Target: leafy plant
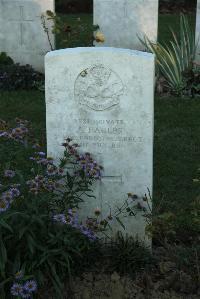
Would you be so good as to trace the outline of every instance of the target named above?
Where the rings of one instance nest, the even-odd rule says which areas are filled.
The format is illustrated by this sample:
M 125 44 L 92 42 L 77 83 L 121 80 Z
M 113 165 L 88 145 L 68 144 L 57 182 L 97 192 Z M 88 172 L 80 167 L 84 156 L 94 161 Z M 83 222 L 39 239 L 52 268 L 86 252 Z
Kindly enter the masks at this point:
M 85 32 L 89 31 L 93 32 L 99 28 L 99 26 L 94 26 L 92 25 L 90 26 L 86 24 L 81 21 L 81 18 L 77 18 L 76 23 L 74 24 L 69 23 L 71 22 L 67 22 L 62 18 L 53 12 L 48 10 L 46 13 L 41 15 L 41 22 L 45 33 L 46 33 L 49 43 L 51 51 L 55 50 L 55 47 L 53 42 L 51 39 L 50 31 L 54 35 L 55 35 L 57 40 L 59 40 L 59 46 L 60 48 L 64 48 L 73 47 L 80 38 L 80 36 L 84 34 Z M 91 35 L 91 41 L 89 42 L 92 46 L 93 38 L 92 33 Z M 48 25 L 46 24 L 50 21 L 52 25 L 50 29 Z
M 1 52 L 0 55 L 0 66 L 5 65 L 9 65 L 14 64 L 14 62 L 11 57 L 8 56 L 5 52 Z
M 116 220 L 123 226 L 120 216 L 135 216 L 140 200 L 137 196 L 129 193 L 128 198 L 115 212 L 109 209 L 109 213 L 105 219 L 99 218 L 101 210 L 97 208 L 94 212 L 95 217 L 79 221 L 77 210 L 85 197 L 92 197 L 92 183 L 101 178 L 102 167 L 93 159 L 90 153 L 79 154 L 78 145 L 68 137 L 63 144 L 65 154 L 58 165 L 54 164 L 53 159 L 46 156 L 34 139 L 29 122 L 25 120 L 17 119 L 14 127 L 2 120 L 0 122 L 0 159 L 1 163 L 0 168 L 0 277 L 0 298 L 10 298 L 10 292 L 19 298 L 23 298 L 27 281 L 37 284 L 41 288 L 48 282 L 54 287 L 54 298 L 62 298 L 62 294 L 65 280 L 80 271 L 80 264 L 85 265 L 85 259 L 88 260 L 88 255 L 98 242 L 97 232 L 104 232 L 109 226 L 109 221 Z M 122 255 L 116 254 L 121 258 L 119 262 L 121 271 L 127 262 L 136 266 L 139 262 L 139 248 L 134 255 L 132 251 L 133 247 L 140 248 L 140 243 L 131 239 L 123 240 L 119 234 L 115 251 L 123 249 Z M 22 277 L 20 282 L 15 280 L 16 274 L 22 272 L 27 274 Z M 37 287 L 30 289 L 30 296 L 34 296 Z M 3 152 L 7 151 L 6 158 Z
M 185 72 L 184 71 L 184 75 L 186 82 L 186 92 L 184 93 L 188 93 L 191 96 L 193 97 L 198 94 L 199 96 L 200 92 L 200 66 L 198 64 L 194 64 L 194 66 L 192 70 Z
M 147 50 L 155 54 L 156 58 L 157 68 L 157 72 L 166 79 L 167 83 L 171 90 L 177 94 L 181 94 L 186 87 L 186 81 L 184 76 L 184 72 L 192 71 L 197 48 L 197 44 L 195 40 L 195 32 L 192 28 L 186 16 L 181 15 L 180 20 L 180 33 L 179 37 L 172 29 L 171 31 L 172 35 L 172 39 L 169 45 L 165 44 L 163 45 L 159 43 L 154 43 L 145 35 L 144 40 L 140 39 L 143 44 Z
M 152 264 L 153 260 L 152 256 L 149 250 L 142 242 L 135 238 L 128 236 L 123 236 L 123 234 L 119 232 L 116 237 L 110 244 L 108 251 L 109 255 L 111 271 L 115 271 L 123 275 L 126 274 L 133 276 L 139 271 L 143 270 L 148 267 Z
M 11 286 L 17 272 L 22 271 L 27 274 L 23 279 L 34 279 L 40 288 L 50 281 L 54 288 L 54 298 L 62 298 L 62 292 L 65 279 L 80 269 L 80 263 L 88 254 L 96 239 L 94 232 L 85 224 L 79 223 L 76 211 L 84 196 L 92 196 L 91 184 L 100 176 L 100 168 L 88 153 L 80 156 L 77 150 L 77 146 L 69 139 L 63 144 L 65 148 L 64 157 L 61 161 L 60 166 L 56 166 L 51 158 L 47 158 L 36 143 L 32 145 L 33 137 L 28 122 L 17 118 L 15 127 L 11 127 L 4 121 L 0 121 L 0 131 L 1 153 L 9 150 L 8 159 L 3 160 L 1 156 L 0 175 L 1 179 L 0 194 L 0 297 L 8 299 L 13 291 L 15 284 Z M 20 282 L 20 287 L 14 289 L 19 299 L 23 297 L 24 288 Z M 22 158 L 20 147 L 24 149 Z
M 18 90 L 23 89 L 27 90 L 38 89 L 38 86 L 42 84 L 43 81 L 44 83 L 44 75 L 36 71 L 29 65 L 22 66 L 18 64 L 8 64 L 4 65 L 0 65 L 0 90 Z

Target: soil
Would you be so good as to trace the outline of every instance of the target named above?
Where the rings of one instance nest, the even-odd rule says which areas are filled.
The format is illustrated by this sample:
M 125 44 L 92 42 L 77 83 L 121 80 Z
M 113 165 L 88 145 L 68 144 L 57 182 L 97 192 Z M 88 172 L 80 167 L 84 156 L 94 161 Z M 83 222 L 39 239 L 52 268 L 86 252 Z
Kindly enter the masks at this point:
M 63 299 L 200 299 L 200 286 L 194 278 L 195 277 L 190 275 L 189 271 L 178 270 L 176 264 L 163 247 L 157 247 L 152 255 L 155 256 L 155 264 L 149 270 L 141 269 L 136 273 L 134 278 L 127 275 L 121 275 L 115 272 L 109 273 L 106 265 L 108 261 L 102 261 L 95 265 L 94 268 L 80 275 L 80 277 L 75 277 L 71 282 L 71 287 L 69 290 L 69 283 L 66 283 Z M 48 298 L 49 299 L 56 299 L 45 291 L 39 295 L 40 299 Z
M 105 270 L 84 273 L 81 277 L 75 278 L 73 282 L 73 299 L 200 299 L 200 290 L 190 274 L 177 269 L 176 263 L 169 257 L 166 251 L 163 247 L 157 247 L 154 252 L 153 255 L 155 259 L 155 263 L 150 270 L 141 269 L 141 271 L 136 273 L 134 278 L 124 275 L 120 276 L 117 272 L 111 273 L 105 273 Z M 102 265 L 98 267 L 101 268 L 103 263 L 100 264 Z
M 128 277 L 121 277 L 115 272 L 110 275 L 102 273 L 100 274 L 89 273 L 85 273 L 82 278 L 78 278 L 73 282 L 74 288 L 74 299 L 135 299 L 133 298 L 140 299 L 200 299 L 200 294 L 193 295 L 186 293 L 182 293 L 169 288 L 169 280 L 163 279 L 159 281 L 153 282 L 151 277 L 146 274 L 143 275 L 134 280 Z

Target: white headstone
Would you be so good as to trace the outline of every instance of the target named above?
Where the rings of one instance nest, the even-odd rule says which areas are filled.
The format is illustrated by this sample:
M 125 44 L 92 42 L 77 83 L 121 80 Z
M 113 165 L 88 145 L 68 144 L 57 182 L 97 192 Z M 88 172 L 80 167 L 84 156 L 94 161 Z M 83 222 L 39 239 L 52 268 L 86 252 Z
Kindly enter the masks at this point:
M 200 0 L 197 0 L 197 9 L 196 24 L 196 39 L 198 42 L 197 56 L 197 60 L 200 61 Z
M 45 34 L 41 24 L 41 14 L 46 12 L 48 10 L 54 11 L 54 0 L 0 0 L 0 52 L 6 52 L 15 62 L 23 65 L 28 64 L 32 65 L 36 70 L 43 71 L 44 69 L 44 57 L 49 50 L 50 52 L 50 48 L 46 34 Z M 50 37 L 54 45 L 54 39 L 51 33 Z
M 99 43 L 96 43 L 96 46 L 107 46 L 140 50 L 144 49 L 143 48 L 137 36 L 143 37 L 145 33 L 149 38 L 151 40 L 157 42 L 158 20 L 158 0 L 94 0 L 94 25 L 100 25 L 100 31 L 104 33 L 105 38 L 105 42 L 103 44 Z
M 90 152 L 104 168 L 102 182 L 97 182 L 94 191 L 97 199 L 88 199 L 84 205 L 81 217 L 94 216 L 94 208 L 101 207 L 104 217 L 109 215 L 109 205 L 113 209 L 122 205 L 129 191 L 143 197 L 148 188 L 152 193 L 153 141 L 154 82 L 154 58 L 152 54 L 130 50 L 104 47 L 100 48 L 81 48 L 60 50 L 48 53 L 45 59 L 46 91 L 47 142 L 48 155 L 57 159 L 62 156 L 63 152 L 61 145 L 65 138 L 70 137 L 75 141 L 79 143 L 83 152 Z M 134 235 L 138 234 L 140 238 L 144 239 L 144 219 L 140 215 L 126 219 L 124 223 L 129 234 Z M 112 231 L 115 233 L 120 227 L 115 224 Z

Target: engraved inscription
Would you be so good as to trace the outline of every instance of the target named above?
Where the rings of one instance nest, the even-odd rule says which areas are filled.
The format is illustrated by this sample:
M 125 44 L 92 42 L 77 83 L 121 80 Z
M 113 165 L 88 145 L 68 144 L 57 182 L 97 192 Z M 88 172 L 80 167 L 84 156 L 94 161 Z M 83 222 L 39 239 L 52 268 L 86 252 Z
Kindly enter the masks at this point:
M 83 70 L 78 76 L 75 83 L 74 94 L 75 92 L 75 98 L 81 106 L 85 106 L 97 111 L 102 111 L 108 109 L 117 105 L 120 103 L 120 96 L 123 95 L 124 89 L 123 83 L 118 75 L 113 71 L 106 67 L 102 65 L 97 65 L 90 68 Z
M 121 149 L 126 147 L 132 144 L 140 144 L 143 142 L 143 138 L 141 136 L 127 135 L 126 120 L 116 119 L 73 119 L 74 122 L 78 129 L 78 136 L 70 136 L 82 147 L 90 149 L 92 147 L 98 149 Z

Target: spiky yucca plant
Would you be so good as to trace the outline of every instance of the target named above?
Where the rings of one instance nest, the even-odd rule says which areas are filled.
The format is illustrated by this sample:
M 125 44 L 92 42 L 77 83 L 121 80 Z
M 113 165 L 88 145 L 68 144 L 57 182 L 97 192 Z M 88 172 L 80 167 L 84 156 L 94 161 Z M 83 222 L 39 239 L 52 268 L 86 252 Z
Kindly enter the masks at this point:
M 165 44 L 155 43 L 150 40 L 146 35 L 143 40 L 141 38 L 140 40 L 145 47 L 147 51 L 153 52 L 156 56 L 157 68 L 159 75 L 163 76 L 166 80 L 171 90 L 178 94 L 182 93 L 183 90 L 186 84 L 184 77 L 184 73 L 190 71 L 193 67 L 193 63 L 195 59 L 197 48 L 197 44 L 198 44 L 195 40 L 195 32 L 185 15 L 181 15 L 180 20 L 180 35 L 171 30 L 172 35 L 172 39 L 169 44 L 170 45 Z

